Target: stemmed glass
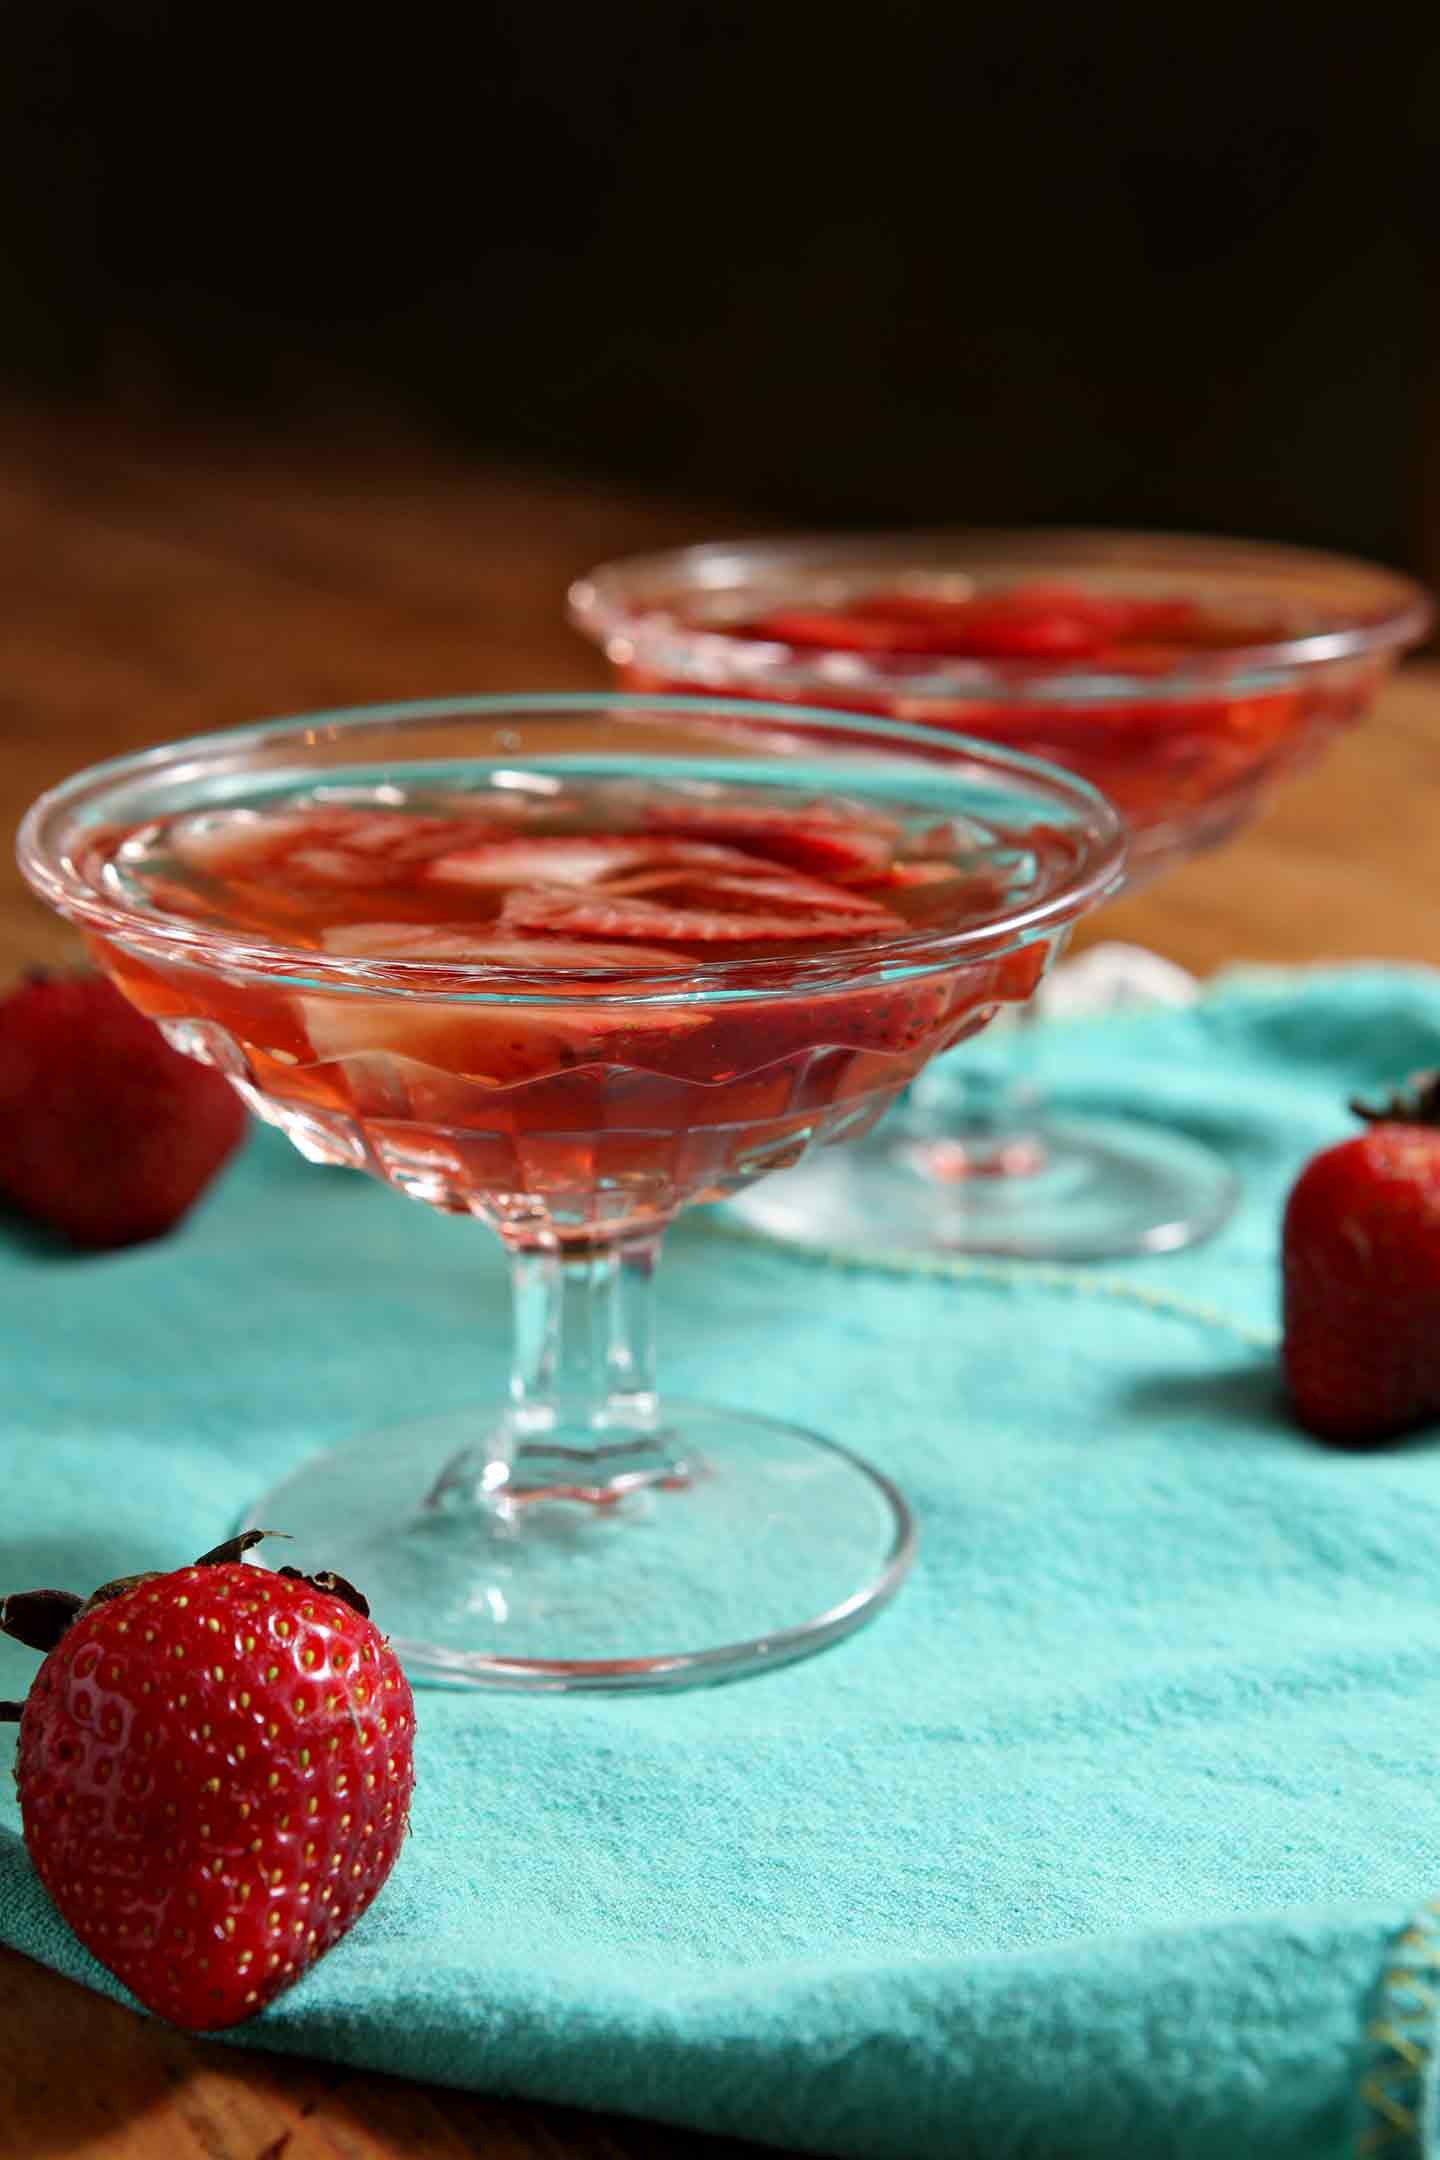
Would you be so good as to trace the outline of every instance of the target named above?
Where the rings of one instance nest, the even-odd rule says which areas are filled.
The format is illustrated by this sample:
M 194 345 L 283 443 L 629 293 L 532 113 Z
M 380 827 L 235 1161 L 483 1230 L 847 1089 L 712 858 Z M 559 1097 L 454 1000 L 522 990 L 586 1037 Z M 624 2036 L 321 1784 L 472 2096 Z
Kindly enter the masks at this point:
M 1430 600 L 1415 584 L 1379 568 L 1310 550 L 1177 536 L 1031 531 L 885 535 L 706 545 L 603 565 L 571 588 L 571 621 L 605 650 L 619 681 L 640 690 L 708 691 L 862 710 L 1009 745 L 1086 775 L 1119 808 L 1129 827 L 1128 882 L 1132 889 L 1235 834 L 1275 786 L 1361 717 L 1397 656 L 1429 629 Z M 788 1242 L 1082 1260 L 1180 1248 L 1212 1232 L 1229 1214 L 1238 1188 L 1226 1163 L 1194 1139 L 1141 1118 L 1059 1116 L 1043 1107 L 1014 1036 L 1012 1057 L 947 1061 L 846 1157 L 817 1157 L 741 1200 L 747 1221 Z M 1041 602 L 1028 613 L 1015 600 L 1028 592 Z
M 660 1236 L 680 1207 L 733 1193 L 816 1144 L 861 1133 L 932 1056 L 1030 994 L 1073 922 L 1119 878 L 1123 847 L 1116 816 L 1087 783 L 1020 755 L 882 721 L 714 699 L 560 695 L 458 699 L 326 714 L 183 741 L 92 768 L 40 799 L 21 828 L 20 865 L 40 895 L 81 926 L 98 961 L 180 1049 L 216 1067 L 310 1159 L 362 1170 L 439 1209 L 479 1217 L 504 1241 L 513 1271 L 514 1365 L 506 1402 L 381 1432 L 302 1466 L 246 1518 L 295 1537 L 286 1555 L 360 1580 L 415 1672 L 458 1681 L 545 1688 L 674 1685 L 737 1674 L 817 1649 L 875 1612 L 905 1576 L 915 1544 L 910 1512 L 889 1478 L 838 1443 L 758 1416 L 660 1400 L 655 1377 L 652 1306 Z M 883 902 L 775 858 L 788 849 L 860 863 Z M 717 841 L 759 835 L 770 857 Z

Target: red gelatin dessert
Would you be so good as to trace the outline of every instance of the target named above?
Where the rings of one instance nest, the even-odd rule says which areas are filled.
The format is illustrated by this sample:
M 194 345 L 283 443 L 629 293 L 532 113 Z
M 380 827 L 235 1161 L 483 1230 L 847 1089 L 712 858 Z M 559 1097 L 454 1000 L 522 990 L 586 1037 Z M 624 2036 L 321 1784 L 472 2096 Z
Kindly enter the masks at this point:
M 1083 774 L 1115 804 L 1129 823 L 1131 880 L 1228 836 L 1254 809 L 1264 789 L 1361 716 L 1397 653 L 1424 633 L 1430 614 L 1425 594 L 1389 572 L 1310 551 L 1157 536 L 1035 533 L 1028 535 L 925 535 L 708 546 L 603 566 L 572 589 L 571 620 L 606 649 L 620 681 L 633 688 L 781 698 L 889 716 L 1015 747 Z
M 1052 947 L 1044 937 L 925 966 L 925 947 L 984 926 L 1065 884 L 1080 860 L 1080 838 L 1039 820 L 985 833 L 922 802 L 883 804 L 783 785 L 571 778 L 545 788 L 469 773 L 458 786 L 317 788 L 97 830 L 81 859 L 85 880 L 161 917 L 277 948 L 244 977 L 126 939 L 95 936 L 96 957 L 176 1044 L 230 1072 L 251 1105 L 313 1156 L 367 1170 L 434 1204 L 581 1241 L 726 1193 L 819 1140 L 864 1130 L 928 1060 L 1033 992 Z M 728 997 L 697 996 L 719 965 Z M 307 953 L 323 970 L 305 984 Z
M 439 1209 L 475 1215 L 496 1229 L 509 1254 L 515 1319 L 511 1373 L 497 1400 L 402 1422 L 302 1462 L 252 1506 L 251 1522 L 288 1530 L 296 1556 L 360 1581 L 411 1673 L 504 1688 L 675 1687 L 760 1670 L 832 1643 L 878 1611 L 902 1583 L 915 1549 L 913 1517 L 890 1477 L 841 1442 L 748 1409 L 665 1400 L 657 1382 L 653 1296 L 661 1233 L 680 1206 L 734 1192 L 823 1143 L 865 1131 L 932 1057 L 1029 995 L 1078 917 L 1115 887 L 1124 855 L 1118 818 L 1085 782 L 1004 751 L 961 748 L 929 731 L 778 706 L 621 694 L 468 698 L 311 716 L 167 746 L 79 774 L 32 807 L 20 834 L 21 867 L 42 897 L 82 928 L 98 961 L 176 1047 L 218 1069 L 311 1159 L 355 1167 Z

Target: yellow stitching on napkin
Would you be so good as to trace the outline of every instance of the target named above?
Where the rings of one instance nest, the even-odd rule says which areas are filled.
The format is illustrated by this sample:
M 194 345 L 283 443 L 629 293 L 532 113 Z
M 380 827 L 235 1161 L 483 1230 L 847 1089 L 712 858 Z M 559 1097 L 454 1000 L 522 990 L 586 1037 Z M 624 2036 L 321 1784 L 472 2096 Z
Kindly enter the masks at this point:
M 1379 2014 L 1367 2025 L 1367 2036 L 1378 2049 L 1361 2082 L 1358 2096 L 1367 2121 L 1356 2137 L 1356 2153 L 1363 2156 L 1385 2151 L 1396 2160 L 1423 2160 L 1426 2141 L 1423 2120 L 1426 2082 L 1434 2047 L 1434 2033 L 1440 2010 L 1440 1991 L 1426 1975 L 1440 1969 L 1440 1902 L 1431 1900 L 1397 1937 L 1379 1984 Z
M 719 1217 L 706 1227 L 774 1253 L 785 1252 L 819 1265 L 983 1283 L 991 1286 L 1032 1288 L 1084 1297 L 1107 1297 L 1196 1323 L 1238 1339 L 1250 1347 L 1273 1351 L 1279 1340 L 1278 1330 L 1247 1323 L 1209 1303 L 1153 1287 L 1146 1282 L 1048 1263 L 990 1261 L 974 1258 L 832 1246 L 820 1248 L 778 1247 L 768 1236 L 733 1218 Z
M 1428 2053 L 1423 2043 L 1412 2040 L 1390 2023 L 1376 2023 L 1369 2028 L 1370 2037 L 1389 2045 L 1411 2068 L 1422 2069 Z
M 1033 1262 L 1004 1264 L 938 1256 L 867 1251 L 863 1249 L 782 1247 L 737 1220 L 720 1214 L 706 1226 L 765 1248 L 844 1267 L 998 1284 L 1023 1283 L 1028 1286 L 1112 1296 L 1212 1328 L 1252 1347 L 1273 1351 L 1279 1344 L 1279 1329 L 1256 1327 L 1201 1302 L 1150 1290 L 1146 1284 Z M 1440 973 L 1420 965 L 1392 964 L 1381 961 L 1290 966 L 1241 964 L 1225 970 L 1205 984 L 1189 1012 L 1199 1016 L 1232 1007 L 1289 1009 L 1296 989 L 1331 982 L 1340 987 L 1379 968 L 1398 991 L 1418 988 L 1432 994 Z M 1106 1016 L 1106 1028 L 1173 1016 L 1174 1008 L 1140 1007 Z M 1086 1015 L 1067 1020 L 1037 1020 L 1033 1024 L 1037 1041 L 1052 1029 L 1063 1029 Z

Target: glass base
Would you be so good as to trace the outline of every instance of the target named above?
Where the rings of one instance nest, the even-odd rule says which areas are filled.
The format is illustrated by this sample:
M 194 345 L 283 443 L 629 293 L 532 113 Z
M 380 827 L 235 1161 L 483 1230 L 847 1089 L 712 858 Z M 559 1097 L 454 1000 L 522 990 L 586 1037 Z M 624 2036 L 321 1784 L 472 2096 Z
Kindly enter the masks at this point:
M 816 1151 L 798 1167 L 761 1181 L 730 1206 L 748 1226 L 777 1240 L 811 1249 L 853 1248 L 917 1254 L 982 1255 L 1054 1262 L 1098 1260 L 1178 1250 L 1210 1235 L 1227 1220 L 1239 1196 L 1238 1180 L 1217 1155 L 1186 1136 L 1134 1120 L 1038 1117 L 1012 1149 L 999 1148 L 989 1135 L 978 1171 L 968 1168 L 963 1141 L 910 1130 L 903 1109 L 861 1141 Z
M 248 1510 L 246 1525 L 288 1532 L 294 1541 L 270 1555 L 307 1573 L 330 1567 L 361 1589 L 413 1680 L 549 1691 L 690 1686 L 766 1669 L 815 1652 L 869 1619 L 897 1589 L 913 1559 L 916 1532 L 906 1503 L 888 1479 L 842 1447 L 797 1428 L 726 1410 L 672 1403 L 661 1434 L 672 1465 L 667 1475 L 636 1480 L 624 1467 L 632 1447 L 617 1445 L 614 1481 L 555 1483 L 548 1449 L 544 1485 L 527 1488 L 523 1447 L 505 1497 L 489 1503 L 455 1466 L 482 1462 L 474 1416 L 457 1415 L 381 1431 L 307 1464 Z

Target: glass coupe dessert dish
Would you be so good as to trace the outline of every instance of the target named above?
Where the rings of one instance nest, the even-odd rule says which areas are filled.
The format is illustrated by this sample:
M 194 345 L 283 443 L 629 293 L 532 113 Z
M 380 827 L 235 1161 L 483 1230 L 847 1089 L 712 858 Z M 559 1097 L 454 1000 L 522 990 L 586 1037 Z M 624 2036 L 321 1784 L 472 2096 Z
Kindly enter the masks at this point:
M 508 1398 L 472 1413 L 388 1430 L 305 1465 L 247 1518 L 294 1535 L 296 1559 L 359 1578 L 415 1673 L 527 1687 L 658 1685 L 722 1677 L 817 1649 L 876 1610 L 904 1576 L 914 1545 L 909 1512 L 887 1477 L 832 1441 L 743 1412 L 662 1402 L 656 1393 L 651 1302 L 660 1235 L 681 1206 L 731 1194 L 810 1147 L 861 1133 L 932 1057 L 1030 994 L 1075 918 L 1115 885 L 1124 851 L 1117 818 L 1086 783 L 1013 753 L 873 720 L 706 699 L 611 695 L 463 699 L 322 715 L 185 741 L 86 771 L 38 802 L 21 828 L 21 868 L 44 898 L 83 928 L 97 961 L 180 1049 L 217 1067 L 312 1160 L 358 1168 L 441 1210 L 474 1214 L 500 1234 L 512 1261 L 516 1350 Z
M 1309 550 L 1168 535 L 1042 532 L 921 534 L 707 545 L 613 563 L 593 571 L 570 592 L 571 621 L 604 649 L 620 682 L 637 690 L 711 692 L 873 713 L 1018 749 L 1083 774 L 1119 809 L 1129 826 L 1128 880 L 1132 888 L 1229 837 L 1256 811 L 1265 793 L 1362 716 L 1397 656 L 1429 629 L 1431 604 L 1419 587 L 1382 569 Z M 1079 1260 L 1177 1248 L 1211 1232 L 1228 1215 L 1237 1188 L 1228 1167 L 1196 1141 L 1139 1119 L 1050 1117 L 1018 1080 L 997 1083 L 991 1059 L 969 1087 L 954 1062 L 922 1085 L 884 1125 L 845 1158 L 819 1157 L 743 1200 L 748 1221 L 787 1241 Z

